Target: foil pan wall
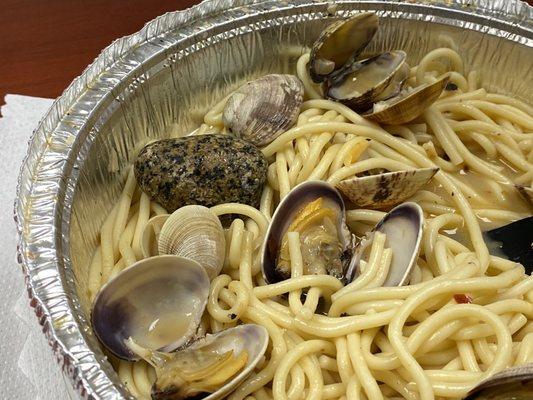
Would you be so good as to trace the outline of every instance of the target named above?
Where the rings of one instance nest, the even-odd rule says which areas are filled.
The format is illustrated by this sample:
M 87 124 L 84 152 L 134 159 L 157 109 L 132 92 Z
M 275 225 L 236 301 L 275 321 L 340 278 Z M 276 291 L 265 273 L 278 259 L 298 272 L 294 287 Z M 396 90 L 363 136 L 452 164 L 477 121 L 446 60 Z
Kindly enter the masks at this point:
M 295 62 L 304 47 L 310 45 L 322 29 L 334 20 L 361 10 L 374 10 L 381 16 L 381 29 L 370 50 L 400 48 L 409 54 L 408 62 L 416 64 L 427 51 L 440 46 L 453 46 L 463 55 L 466 70 L 480 71 L 482 85 L 492 91 L 513 95 L 532 104 L 533 96 L 526 82 L 533 82 L 533 8 L 517 0 L 440 0 L 419 2 L 407 1 L 290 1 L 218 0 L 205 2 L 188 10 L 166 14 L 149 23 L 139 33 L 114 41 L 58 98 L 35 132 L 20 173 L 15 215 L 20 235 L 19 260 L 25 273 L 31 302 L 57 358 L 81 397 L 99 399 L 131 398 L 102 352 L 89 326 L 87 286 L 88 267 L 95 248 L 101 223 L 118 197 L 129 167 L 139 148 L 153 139 L 186 134 L 201 123 L 203 114 L 224 95 L 249 78 L 270 72 L 294 72 Z

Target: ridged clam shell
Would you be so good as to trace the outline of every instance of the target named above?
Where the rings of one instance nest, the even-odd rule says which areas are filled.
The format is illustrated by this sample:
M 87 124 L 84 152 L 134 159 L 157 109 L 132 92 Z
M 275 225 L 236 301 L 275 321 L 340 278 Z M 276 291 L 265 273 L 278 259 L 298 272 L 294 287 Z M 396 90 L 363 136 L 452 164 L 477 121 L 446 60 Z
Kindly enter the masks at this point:
M 336 185 L 347 198 L 357 206 L 376 209 L 389 207 L 400 203 L 412 196 L 429 181 L 437 172 L 440 168 L 423 168 L 404 171 L 390 172 L 374 175 L 359 177 L 355 177 L 341 181 Z
M 379 26 L 379 20 L 376 14 L 372 12 L 363 12 L 355 15 L 347 19 L 335 22 L 324 29 L 314 43 L 310 55 L 309 69 L 310 75 L 315 83 L 320 83 L 331 73 L 356 59 L 372 39 L 377 31 Z
M 405 95 L 400 94 L 399 96 L 390 99 L 384 104 L 386 108 L 380 111 L 363 114 L 364 117 L 380 123 L 389 124 L 403 124 L 411 121 L 419 116 L 432 104 L 437 100 L 445 88 L 449 80 L 449 75 L 445 75 L 433 83 L 422 85 Z
M 172 255 L 164 255 L 141 260 L 123 271 L 105 285 L 96 297 L 91 314 L 91 321 L 95 333 L 103 345 L 119 358 L 133 361 L 139 358 L 123 343 L 131 337 L 138 344 L 151 350 L 172 351 L 189 341 L 195 334 L 207 302 L 209 291 L 209 279 L 204 269 L 199 263 L 185 258 Z M 173 336 L 168 336 L 168 325 L 172 328 Z M 160 325 L 164 331 L 162 336 L 158 330 Z
M 406 53 L 402 51 L 398 51 L 386 52 L 370 58 L 348 64 L 341 70 L 329 76 L 325 83 L 325 94 L 329 98 L 343 103 L 357 111 L 364 111 L 369 109 L 375 101 L 387 87 L 397 72 L 402 66 L 405 61 Z
M 218 218 L 207 207 L 196 205 L 189 205 L 180 208 L 172 213 L 168 218 L 162 228 L 159 236 L 158 247 L 159 254 L 175 254 L 196 261 L 203 266 L 211 280 L 219 274 L 222 268 L 224 260 L 226 246 L 224 232 L 223 228 Z
M 235 136 L 247 140 L 257 146 L 264 146 L 271 142 L 278 136 L 296 123 L 303 100 L 304 87 L 302 83 L 296 76 L 284 74 L 270 74 L 246 83 L 233 93 L 228 100 L 223 111 L 223 122 Z
M 248 359 L 243 369 L 234 377 L 215 392 L 202 398 L 204 400 L 216 400 L 225 398 L 251 373 L 262 358 L 266 350 L 269 339 L 268 333 L 264 327 L 253 324 L 244 324 L 223 331 L 213 335 L 208 335 L 204 338 L 199 340 L 188 348 L 175 355 L 184 359 L 190 358 L 188 365 L 194 365 L 194 359 L 200 356 L 208 357 L 213 354 L 222 354 L 232 350 L 234 355 L 238 355 L 245 349 L 248 353 Z M 169 387 L 159 387 L 157 380 L 153 387 L 152 396 L 155 400 L 162 399 L 170 399 L 169 395 L 173 392 L 174 388 L 171 384 Z M 164 376 L 165 372 L 164 367 L 158 375 L 168 382 L 168 378 Z M 170 367 L 168 370 L 172 376 L 172 370 Z
M 155 256 L 159 254 L 158 249 L 158 241 L 159 235 L 164 224 L 167 220 L 170 214 L 164 214 L 155 216 L 150 219 L 145 226 L 141 235 L 141 240 L 140 245 L 142 254 L 144 258 Z
M 506 369 L 495 375 L 494 375 L 483 381 L 471 390 L 465 400 L 530 400 L 533 395 L 533 363 L 522 365 Z

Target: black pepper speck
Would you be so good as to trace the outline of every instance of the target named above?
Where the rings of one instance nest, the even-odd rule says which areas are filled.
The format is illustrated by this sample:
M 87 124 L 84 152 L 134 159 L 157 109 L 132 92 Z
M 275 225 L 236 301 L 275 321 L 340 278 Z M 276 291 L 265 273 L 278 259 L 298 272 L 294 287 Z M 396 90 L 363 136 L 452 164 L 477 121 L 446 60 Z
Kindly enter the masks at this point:
M 258 207 L 263 186 L 266 180 L 268 163 L 259 149 L 246 141 L 228 135 L 204 135 L 162 140 L 148 144 L 141 150 L 135 163 L 135 175 L 141 189 L 170 212 L 182 206 L 192 204 L 200 204 L 208 207 L 227 202 L 237 202 Z

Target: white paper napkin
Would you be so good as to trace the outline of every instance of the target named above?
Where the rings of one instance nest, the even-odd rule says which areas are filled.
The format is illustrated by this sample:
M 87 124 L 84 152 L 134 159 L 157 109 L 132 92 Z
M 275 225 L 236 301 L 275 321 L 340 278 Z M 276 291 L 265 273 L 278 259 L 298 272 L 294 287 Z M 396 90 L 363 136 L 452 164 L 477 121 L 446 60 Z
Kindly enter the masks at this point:
M 0 236 L 3 240 L 0 250 L 0 269 L 2 273 L 0 296 L 0 399 L 41 400 L 61 400 L 70 398 L 65 380 L 35 316 L 34 311 L 30 308 L 22 272 L 16 261 L 16 230 L 13 218 L 13 208 L 17 178 L 20 166 L 27 149 L 27 144 L 33 130 L 54 100 L 18 95 L 6 95 L 5 104 L 1 109 L 0 128 L 0 165 L 2 188 L 0 192 Z

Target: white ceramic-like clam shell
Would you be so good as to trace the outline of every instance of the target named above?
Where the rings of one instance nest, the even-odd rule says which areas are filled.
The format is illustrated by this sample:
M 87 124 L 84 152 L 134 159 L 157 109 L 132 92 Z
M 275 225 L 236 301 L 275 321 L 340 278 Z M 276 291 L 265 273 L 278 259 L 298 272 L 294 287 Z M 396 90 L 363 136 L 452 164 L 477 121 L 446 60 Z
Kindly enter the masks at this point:
M 351 202 L 358 206 L 368 208 L 385 208 L 398 204 L 412 196 L 427 183 L 438 172 L 439 168 L 422 168 L 404 171 L 390 172 L 380 174 L 350 178 L 339 182 L 336 186 Z
M 387 277 L 382 286 L 399 286 L 408 282 L 412 269 L 416 262 L 419 252 L 423 229 L 424 216 L 421 208 L 417 203 L 408 202 L 400 205 L 391 210 L 361 242 L 355 252 L 354 258 L 346 274 L 347 281 L 350 282 L 359 274 L 359 263 L 362 255 L 367 247 L 371 244 L 375 230 L 386 234 L 385 248 L 390 248 L 393 254 Z
M 210 279 L 212 279 L 218 275 L 222 269 L 225 256 L 226 247 L 224 231 L 219 219 L 206 207 L 198 205 L 189 205 L 180 208 L 173 212 L 168 218 L 164 224 L 159 235 L 158 246 L 159 254 L 175 254 L 196 261 L 204 267 Z
M 191 352 L 205 351 L 208 353 L 216 353 L 221 354 L 233 350 L 233 354 L 238 355 L 244 350 L 248 350 L 248 359 L 244 368 L 236 376 L 215 392 L 203 398 L 203 400 L 216 400 L 224 398 L 236 388 L 254 369 L 265 353 L 268 344 L 269 338 L 267 330 L 262 326 L 251 324 L 247 324 L 234 327 L 213 335 L 208 335 L 204 338 L 196 342 L 188 348 L 180 352 L 180 358 Z M 165 388 L 157 388 L 161 391 Z M 158 399 L 157 395 L 153 398 Z
M 164 224 L 167 220 L 170 214 L 163 214 L 152 217 L 145 226 L 141 235 L 141 241 L 140 245 L 142 254 L 144 258 L 155 256 L 159 254 L 158 247 L 158 241 L 161 230 Z
M 332 200 L 338 205 L 340 210 L 337 225 L 340 229 L 341 234 L 340 236 L 342 248 L 347 249 L 352 243 L 352 236 L 346 225 L 345 216 L 345 205 L 341 195 L 334 187 L 327 183 L 322 181 L 306 181 L 294 187 L 284 199 L 280 203 L 273 214 L 271 222 L 267 231 L 262 249 L 261 265 L 264 278 L 267 283 L 275 283 L 284 279 L 276 272 L 276 265 L 281 241 L 285 233 L 298 211 L 306 204 L 315 200 L 320 197 L 324 197 Z
M 226 104 L 223 113 L 223 119 L 225 126 L 229 128 L 234 135 L 247 140 L 258 146 L 264 146 L 271 142 L 278 136 L 296 123 L 303 100 L 304 88 L 302 83 L 296 76 L 285 74 L 270 74 L 249 82 L 239 88 L 231 95 Z
M 106 284 L 98 294 L 92 307 L 91 320 L 94 331 L 101 343 L 119 358 L 130 360 L 139 359 L 123 342 L 131 337 L 139 345 L 148 349 L 169 352 L 181 346 L 191 339 L 196 331 L 207 303 L 209 288 L 209 279 L 204 269 L 197 262 L 173 255 L 164 255 L 141 260 L 122 272 Z M 159 336 L 158 327 L 172 327 L 172 335 Z

